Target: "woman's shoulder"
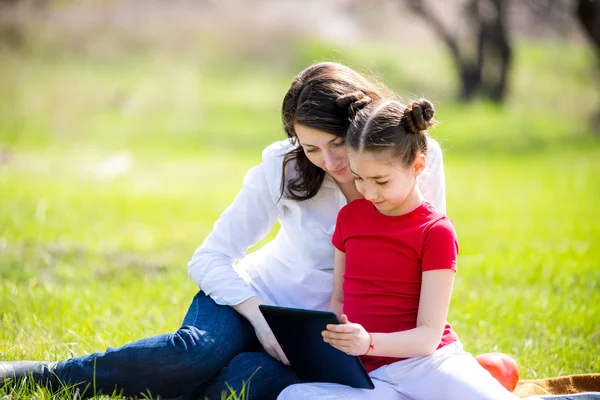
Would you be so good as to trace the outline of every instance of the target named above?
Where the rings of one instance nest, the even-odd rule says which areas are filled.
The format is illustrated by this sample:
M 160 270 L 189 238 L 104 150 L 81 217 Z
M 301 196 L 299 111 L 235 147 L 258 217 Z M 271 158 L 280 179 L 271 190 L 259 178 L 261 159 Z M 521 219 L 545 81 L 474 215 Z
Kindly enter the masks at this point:
M 282 162 L 283 156 L 288 152 L 293 149 L 294 146 L 289 139 L 273 142 L 265 148 L 262 153 L 262 158 L 263 162 L 276 161 Z
M 262 150 L 262 156 L 261 163 L 252 168 L 246 176 L 245 184 L 253 185 L 259 183 L 267 187 L 269 192 L 273 199 L 279 200 L 283 161 L 285 154 L 289 152 L 295 146 L 288 140 L 283 140 L 272 143 Z
M 293 148 L 293 144 L 288 140 L 281 140 L 273 143 L 267 146 L 262 152 L 261 162 L 259 168 L 267 180 L 270 184 L 275 179 L 278 186 L 279 184 L 278 178 L 281 178 L 283 161 L 285 154 L 289 152 Z
M 442 153 L 442 149 L 439 143 L 433 138 L 429 136 L 427 136 L 427 155 L 428 157 L 437 158 Z

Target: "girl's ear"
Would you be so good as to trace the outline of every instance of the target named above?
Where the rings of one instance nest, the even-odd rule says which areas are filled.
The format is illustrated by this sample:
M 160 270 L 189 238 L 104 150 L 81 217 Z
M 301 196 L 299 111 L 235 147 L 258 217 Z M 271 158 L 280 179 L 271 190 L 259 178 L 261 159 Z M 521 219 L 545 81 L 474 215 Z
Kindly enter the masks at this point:
M 424 154 L 420 153 L 416 158 L 414 162 L 413 163 L 412 169 L 415 177 L 420 175 L 422 173 L 426 166 L 426 158 Z

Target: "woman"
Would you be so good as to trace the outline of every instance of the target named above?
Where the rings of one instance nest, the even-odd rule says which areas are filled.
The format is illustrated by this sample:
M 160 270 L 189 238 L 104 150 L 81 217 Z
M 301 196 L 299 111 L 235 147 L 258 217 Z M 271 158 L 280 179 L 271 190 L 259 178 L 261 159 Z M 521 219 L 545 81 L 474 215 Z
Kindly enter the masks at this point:
M 91 388 L 110 394 L 116 389 L 126 395 L 148 393 L 166 398 L 220 398 L 222 390 L 238 389 L 251 377 L 249 399 L 275 399 L 279 392 L 298 380 L 258 308 L 259 304 L 267 303 L 298 308 L 326 309 L 332 288 L 333 252 L 331 240 L 338 211 L 347 203 L 360 197 L 349 169 L 344 139 L 353 113 L 370 101 L 388 97 L 387 91 L 351 69 L 337 63 L 318 63 L 307 68 L 294 79 L 283 101 L 282 118 L 288 139 L 271 145 L 264 150 L 262 163 L 247 172 L 242 190 L 216 223 L 213 230 L 193 256 L 189 264 L 189 276 L 202 288 L 194 299 L 178 332 L 143 339 L 115 349 L 53 363 L 27 362 L 0 363 L 0 379 L 14 376 L 17 380 L 29 374 L 37 381 L 56 388 L 61 382 L 87 389 L 86 394 L 93 395 Z M 445 189 L 441 149 L 435 141 L 429 139 L 428 169 L 420 176 L 419 185 L 425 198 L 441 212 L 445 213 Z M 246 250 L 267 234 L 277 220 L 282 226 L 276 238 L 256 252 L 246 256 Z M 350 99 L 357 110 L 346 107 Z

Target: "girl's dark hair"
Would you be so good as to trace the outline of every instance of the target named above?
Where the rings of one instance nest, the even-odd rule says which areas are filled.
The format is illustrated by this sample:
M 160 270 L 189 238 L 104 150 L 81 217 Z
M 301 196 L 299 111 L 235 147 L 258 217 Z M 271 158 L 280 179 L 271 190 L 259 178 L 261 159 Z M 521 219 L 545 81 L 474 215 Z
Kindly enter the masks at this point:
M 283 126 L 287 135 L 296 146 L 284 155 L 280 191 L 281 195 L 299 201 L 310 199 L 316 195 L 322 184 L 325 174 L 323 170 L 309 161 L 303 149 L 298 143 L 295 126 L 297 124 L 345 138 L 350 122 L 357 112 L 372 101 L 387 97 L 389 93 L 384 87 L 368 79 L 350 68 L 340 64 L 331 62 L 322 62 L 310 66 L 300 73 L 293 81 L 283 100 L 282 111 Z M 286 177 L 286 166 L 294 160 L 297 177 L 288 181 Z
M 351 150 L 362 152 L 378 152 L 391 149 L 393 156 L 401 160 L 404 166 L 408 166 L 412 164 L 418 154 L 427 152 L 427 144 L 426 133 L 435 123 L 433 118 L 435 112 L 433 104 L 424 98 L 412 102 L 405 106 L 395 100 L 381 100 L 373 102 L 358 112 L 349 129 L 346 138 L 346 143 Z

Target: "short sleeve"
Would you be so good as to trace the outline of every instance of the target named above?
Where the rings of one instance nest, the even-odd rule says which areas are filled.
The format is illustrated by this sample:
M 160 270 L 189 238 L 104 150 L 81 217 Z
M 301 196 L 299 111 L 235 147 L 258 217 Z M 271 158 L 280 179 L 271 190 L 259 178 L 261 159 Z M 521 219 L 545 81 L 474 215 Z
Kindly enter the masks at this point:
M 458 242 L 455 230 L 451 222 L 447 217 L 443 217 L 434 223 L 429 229 L 425 236 L 422 252 L 422 272 L 433 270 L 448 269 L 456 270 L 457 266 L 458 248 Z
M 332 245 L 340 251 L 345 253 L 345 246 L 343 234 L 343 229 L 344 217 L 347 206 L 345 206 L 339 211 L 337 218 L 334 233 L 332 239 Z

